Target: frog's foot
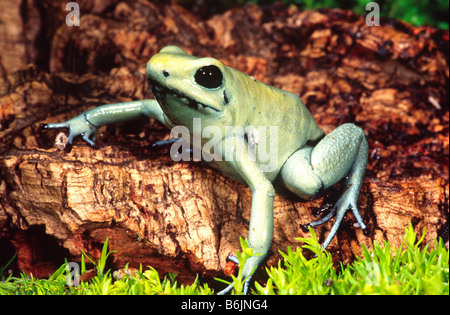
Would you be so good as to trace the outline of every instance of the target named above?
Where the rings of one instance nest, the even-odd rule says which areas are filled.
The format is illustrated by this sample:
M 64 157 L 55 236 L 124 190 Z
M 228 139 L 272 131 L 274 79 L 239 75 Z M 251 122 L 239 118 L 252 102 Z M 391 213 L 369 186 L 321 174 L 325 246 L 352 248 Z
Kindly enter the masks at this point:
M 249 285 L 252 277 L 252 273 L 248 276 L 244 275 L 246 274 L 244 272 L 243 278 L 246 279 L 243 286 L 243 294 L 246 295 L 248 291 Z M 230 292 L 234 288 L 235 282 L 233 282 L 224 289 L 216 294 L 220 295 L 224 295 Z M 229 255 L 227 258 L 228 261 L 231 261 L 239 266 L 240 265 L 239 261 L 237 257 L 232 255 Z M 247 266 L 247 261 L 246 264 L 245 263 L 244 268 L 248 269 Z M 255 270 L 257 266 L 254 268 L 251 269 Z
M 310 223 L 309 226 L 314 227 L 324 223 L 330 220 L 336 212 L 336 220 L 333 225 L 327 237 L 322 245 L 322 249 L 326 249 L 329 244 L 336 234 L 339 228 L 343 218 L 347 210 L 351 210 L 353 213 L 358 224 L 360 225 L 361 229 L 366 229 L 366 225 L 365 225 L 356 205 L 356 199 L 349 201 L 350 196 L 351 192 L 350 191 L 346 192 L 338 201 L 331 212 L 321 219 Z
M 352 124 L 344 124 L 337 128 L 321 140 L 315 147 L 306 145 L 292 154 L 281 169 L 281 175 L 283 182 L 287 188 L 299 196 L 316 196 L 325 189 L 329 189 L 344 178 L 344 192 L 336 204 L 332 212 L 319 221 L 314 222 L 309 226 L 316 226 L 327 221 L 336 213 L 336 220 L 322 247 L 326 248 L 334 237 L 347 210 L 351 209 L 360 225 L 364 230 L 365 226 L 357 209 L 357 200 L 362 183 L 367 162 L 368 146 L 363 130 Z
M 84 113 L 72 119 L 65 122 L 58 123 L 44 124 L 46 123 L 40 124 L 40 129 L 43 130 L 51 129 L 68 128 L 69 130 L 68 142 L 71 146 L 73 143 L 73 139 L 78 136 L 81 136 L 83 140 L 92 146 L 95 146 L 95 142 L 91 138 L 95 133 L 97 131 L 97 127 L 90 122 L 89 121 Z

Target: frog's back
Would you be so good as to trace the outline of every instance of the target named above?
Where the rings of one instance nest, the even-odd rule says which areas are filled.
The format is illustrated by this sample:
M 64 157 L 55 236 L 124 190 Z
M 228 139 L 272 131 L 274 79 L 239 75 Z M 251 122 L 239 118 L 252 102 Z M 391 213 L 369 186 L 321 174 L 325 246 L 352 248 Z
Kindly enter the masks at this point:
M 267 173 L 268 178 L 274 179 L 283 165 L 287 158 L 309 141 L 316 141 L 323 137 L 324 133 L 318 126 L 314 118 L 298 96 L 294 94 L 265 84 L 243 73 L 228 67 L 233 78 L 232 83 L 229 87 L 234 94 L 239 93 L 238 104 L 233 104 L 233 121 L 235 126 L 241 126 L 245 128 L 251 126 L 260 131 L 265 130 L 265 136 L 260 133 L 255 136 L 254 142 L 249 144 L 261 145 L 264 137 L 266 138 L 265 149 L 267 153 L 276 151 L 276 166 L 273 171 Z M 269 147 L 269 143 L 276 144 L 276 149 Z M 275 141 L 270 142 L 272 136 L 276 137 Z M 275 158 L 271 153 L 271 159 Z

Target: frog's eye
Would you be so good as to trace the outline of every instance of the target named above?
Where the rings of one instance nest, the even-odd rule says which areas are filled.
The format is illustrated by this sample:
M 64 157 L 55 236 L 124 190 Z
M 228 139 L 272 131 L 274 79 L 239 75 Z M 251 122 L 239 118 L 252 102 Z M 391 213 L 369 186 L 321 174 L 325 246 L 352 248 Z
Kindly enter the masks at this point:
M 205 66 L 198 69 L 194 77 L 196 82 L 197 83 L 202 86 L 210 89 L 215 88 L 217 88 L 221 86 L 223 82 L 223 75 L 221 71 L 218 67 L 213 65 L 208 65 L 210 66 Z

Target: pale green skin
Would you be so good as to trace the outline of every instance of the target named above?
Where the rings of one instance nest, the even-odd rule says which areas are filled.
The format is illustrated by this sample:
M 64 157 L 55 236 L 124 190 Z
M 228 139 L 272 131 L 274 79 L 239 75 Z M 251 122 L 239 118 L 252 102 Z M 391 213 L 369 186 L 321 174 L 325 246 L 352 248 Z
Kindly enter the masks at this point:
M 275 194 L 275 187 L 286 188 L 302 198 L 312 197 L 337 183 L 346 176 L 344 193 L 337 202 L 332 213 L 321 220 L 311 223 L 314 226 L 327 221 L 336 212 L 337 219 L 323 245 L 325 249 L 336 233 L 344 214 L 348 209 L 352 210 L 361 228 L 366 228 L 357 209 L 357 201 L 367 163 L 368 147 L 363 130 L 352 124 L 344 124 L 325 136 L 300 98 L 293 94 L 267 85 L 212 58 L 199 58 L 192 56 L 175 46 L 167 46 L 150 59 L 146 68 L 146 75 L 156 99 L 104 105 L 87 111 L 67 122 L 43 125 L 47 128 L 59 128 L 66 127 L 70 129 L 69 140 L 71 144 L 74 137 L 80 135 L 90 144 L 95 145 L 90 138 L 100 126 L 134 119 L 144 116 L 154 118 L 169 128 L 178 125 L 184 125 L 193 133 L 193 118 L 201 118 L 201 128 L 212 125 L 220 127 L 224 132 L 219 147 L 224 158 L 224 162 L 215 162 L 213 166 L 229 176 L 248 185 L 252 191 L 252 206 L 248 239 L 249 245 L 257 255 L 247 260 L 244 266 L 244 277 L 247 277 L 245 292 L 252 274 L 265 261 L 271 245 L 273 232 L 273 202 Z M 276 170 L 264 173 L 258 160 L 254 161 L 248 158 L 236 159 L 233 155 L 233 151 L 247 152 L 250 144 L 243 134 L 225 134 L 225 126 L 240 126 L 244 127 L 249 126 L 278 126 L 278 144 L 277 165 Z M 213 64 L 221 70 L 223 77 L 222 83 L 219 87 L 207 88 L 197 83 L 194 77 L 199 68 Z M 187 100 L 182 98 L 181 94 L 204 105 L 188 106 Z M 155 88 L 155 81 L 162 87 Z M 229 287 L 220 293 L 229 292 Z M 202 139 L 203 143 L 211 139 Z

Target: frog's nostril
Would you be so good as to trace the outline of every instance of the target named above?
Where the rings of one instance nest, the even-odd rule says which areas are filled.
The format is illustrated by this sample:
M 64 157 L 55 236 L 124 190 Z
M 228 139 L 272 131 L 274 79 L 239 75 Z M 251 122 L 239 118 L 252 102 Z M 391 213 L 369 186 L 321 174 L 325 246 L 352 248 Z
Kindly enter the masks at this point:
M 168 77 L 170 75 L 169 72 L 166 71 L 166 70 L 162 70 L 164 71 L 162 72 L 164 77 Z

